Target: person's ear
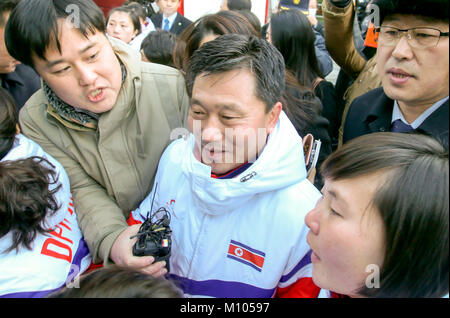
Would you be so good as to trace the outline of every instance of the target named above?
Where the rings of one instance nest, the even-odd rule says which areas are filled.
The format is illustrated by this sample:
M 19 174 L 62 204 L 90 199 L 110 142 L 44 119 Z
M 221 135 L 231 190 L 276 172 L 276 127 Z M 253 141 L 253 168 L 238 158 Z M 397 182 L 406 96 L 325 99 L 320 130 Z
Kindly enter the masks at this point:
M 268 134 L 269 134 L 273 131 L 276 126 L 276 125 L 278 122 L 280 114 L 282 109 L 282 105 L 281 102 L 277 102 L 272 108 L 267 115 L 267 120 L 266 125 Z
M 132 40 L 137 36 L 138 32 L 137 28 L 134 32 L 132 39 Z
M 141 48 L 140 54 L 141 52 L 141 60 L 145 62 L 150 62 L 147 58 L 143 50 Z

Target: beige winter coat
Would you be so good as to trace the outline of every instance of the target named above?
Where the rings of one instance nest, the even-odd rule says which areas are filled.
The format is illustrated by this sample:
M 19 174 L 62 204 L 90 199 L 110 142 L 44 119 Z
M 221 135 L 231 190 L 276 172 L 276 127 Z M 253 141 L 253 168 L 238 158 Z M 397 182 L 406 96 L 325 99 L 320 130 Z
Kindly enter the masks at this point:
M 354 6 L 352 2 L 345 8 L 340 8 L 334 5 L 328 0 L 324 0 L 322 4 L 325 30 L 325 37 L 327 49 L 334 60 L 346 73 L 354 79 L 353 84 L 349 87 L 344 96 L 345 104 L 341 126 L 339 130 L 339 145 L 342 146 L 343 129 L 348 109 L 353 100 L 366 93 L 381 86 L 381 80 L 378 75 L 376 68 L 376 55 L 367 61 L 359 54 L 354 44 L 353 31 L 353 27 L 355 12 Z
M 79 223 L 95 262 L 107 261 L 113 243 L 118 236 L 127 226 L 126 220 L 131 210 L 135 209 L 151 190 L 153 181 L 161 154 L 170 141 L 170 133 L 173 128 L 184 126 L 187 116 L 189 102 L 182 75 L 177 70 L 160 65 L 141 62 L 139 54 L 115 39 L 111 39 L 112 46 L 118 57 L 127 68 L 127 75 L 114 108 L 100 116 L 97 129 L 91 129 L 63 119 L 48 103 L 42 89 L 32 96 L 20 114 L 20 126 L 24 134 L 41 145 L 44 149 L 62 164 L 69 175 L 72 193 Z

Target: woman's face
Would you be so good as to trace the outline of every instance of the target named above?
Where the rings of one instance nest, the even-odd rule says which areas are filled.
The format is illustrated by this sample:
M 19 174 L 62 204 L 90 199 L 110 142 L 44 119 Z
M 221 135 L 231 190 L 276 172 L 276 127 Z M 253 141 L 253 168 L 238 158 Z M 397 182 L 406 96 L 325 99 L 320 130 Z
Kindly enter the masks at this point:
M 353 297 L 358 297 L 357 290 L 365 286 L 369 287 L 378 278 L 373 276 L 380 273 L 385 254 L 384 243 L 384 226 L 379 212 L 371 204 L 372 199 L 379 184 L 385 177 L 381 174 L 373 174 L 354 178 L 335 181 L 327 179 L 322 190 L 323 196 L 317 203 L 315 208 L 306 215 L 305 223 L 311 229 L 306 238 L 313 252 L 311 258 L 313 266 L 313 279 L 316 285 L 324 289 Z
M 134 27 L 132 20 L 129 14 L 125 12 L 120 11 L 116 11 L 111 14 L 108 21 L 107 26 L 107 33 L 111 36 L 119 39 L 127 43 L 128 43 L 137 35 L 138 31 Z

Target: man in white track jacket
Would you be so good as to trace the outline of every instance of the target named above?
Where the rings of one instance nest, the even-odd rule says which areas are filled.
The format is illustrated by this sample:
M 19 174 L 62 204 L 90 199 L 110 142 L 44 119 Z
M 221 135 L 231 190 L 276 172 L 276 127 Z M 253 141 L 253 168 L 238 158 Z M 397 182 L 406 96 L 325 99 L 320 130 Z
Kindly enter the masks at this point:
M 284 85 L 284 65 L 282 56 L 263 40 L 236 35 L 225 35 L 201 47 L 193 56 L 187 76 L 187 86 L 191 101 L 189 123 L 191 134 L 175 141 L 166 149 L 160 161 L 153 191 L 131 215 L 130 223 L 141 222 L 158 209 L 165 208 L 171 213 L 172 247 L 170 262 L 170 278 L 178 281 L 186 296 L 201 297 L 243 297 L 254 298 L 277 297 L 318 297 L 319 289 L 312 283 L 311 272 L 310 249 L 306 242 L 307 228 L 304 223 L 305 214 L 312 209 L 320 196 L 319 191 L 307 180 L 301 139 L 285 114 L 279 101 Z M 251 144 L 252 133 L 258 136 L 255 148 Z M 244 160 L 236 160 L 241 152 Z

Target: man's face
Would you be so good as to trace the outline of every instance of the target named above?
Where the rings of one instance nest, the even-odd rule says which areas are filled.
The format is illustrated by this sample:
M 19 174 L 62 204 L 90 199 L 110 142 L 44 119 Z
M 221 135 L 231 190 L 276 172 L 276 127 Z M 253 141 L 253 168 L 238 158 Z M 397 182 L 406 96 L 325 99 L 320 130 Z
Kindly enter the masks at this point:
M 201 74 L 197 76 L 194 83 L 188 121 L 190 130 L 195 135 L 196 145 L 194 153 L 198 160 L 211 167 L 213 174 L 222 175 L 238 167 L 246 162 L 251 162 L 261 153 L 266 143 L 268 134 L 274 129 L 281 111 L 281 103 L 277 103 L 267 114 L 265 103 L 255 96 L 256 86 L 254 75 L 247 70 L 239 69 L 218 74 L 208 75 Z
M 181 2 L 180 0 L 160 0 L 158 5 L 160 6 L 161 10 L 165 15 L 166 16 L 170 16 L 176 12 L 180 6 Z
M 444 98 L 449 95 L 449 37 L 441 37 L 437 46 L 428 48 L 414 48 L 410 46 L 406 36 L 402 36 L 396 46 L 392 46 L 384 45 L 380 40 L 377 52 L 377 62 L 378 74 L 380 75 L 385 93 L 392 99 L 398 100 L 400 105 L 421 106 L 429 107 L 439 100 Z M 381 26 L 389 26 L 401 29 L 408 29 L 418 27 L 436 28 L 443 32 L 449 32 L 449 25 L 443 22 L 432 21 L 415 16 L 409 15 L 403 15 L 396 14 L 387 17 Z
M 121 86 L 121 68 L 118 60 L 106 36 L 100 31 L 85 37 L 75 28 L 61 19 L 60 24 L 59 40 L 61 45 L 61 54 L 54 45 L 48 48 L 45 57 L 47 61 L 33 57 L 35 68 L 60 99 L 73 107 L 90 111 L 96 113 L 102 113 L 110 110 L 116 102 Z
M 5 26 L 1 27 L 0 28 L 0 74 L 6 74 L 14 72 L 16 67 L 16 66 L 21 63 L 19 62 L 9 55 L 9 54 L 6 48 L 5 40 L 4 36 Z M 9 13 L 7 13 L 6 15 L 5 13 L 4 22 L 5 20 L 6 22 L 9 17 Z

